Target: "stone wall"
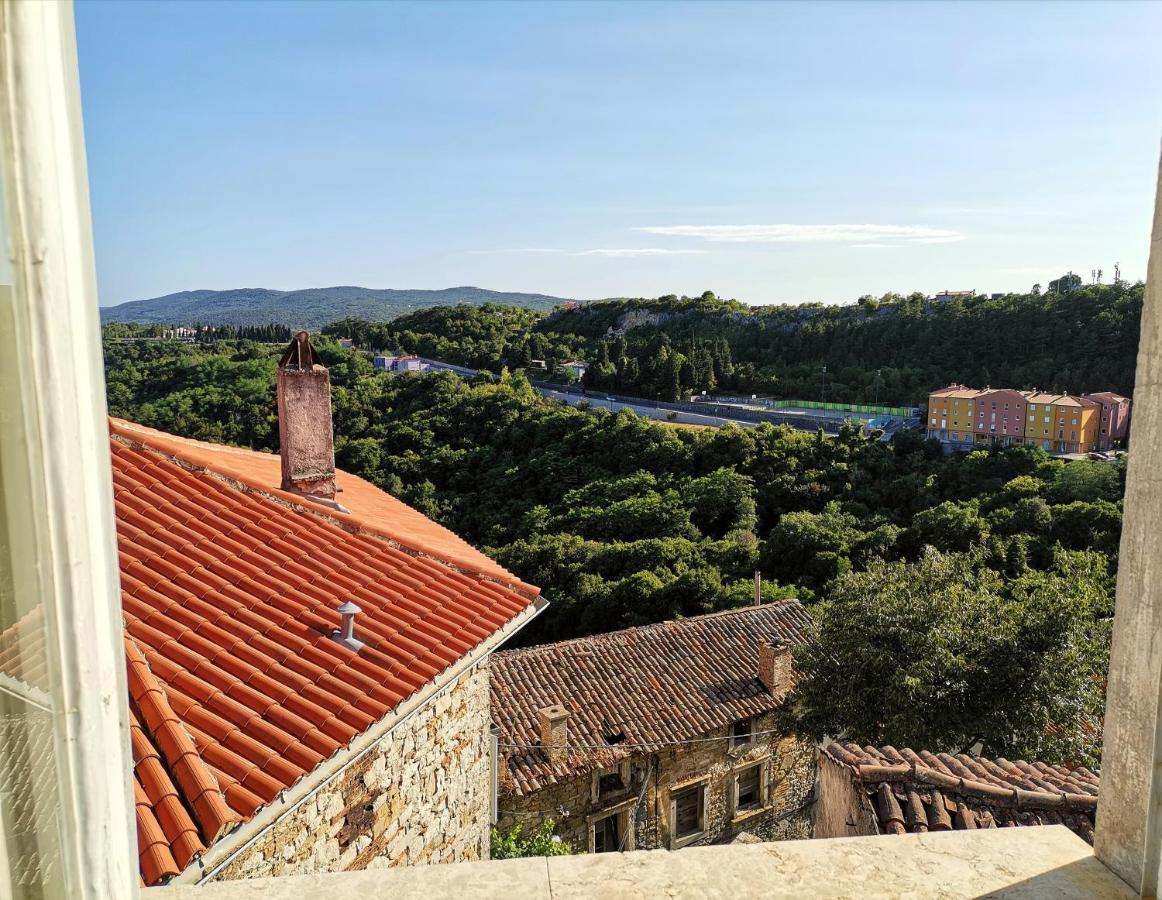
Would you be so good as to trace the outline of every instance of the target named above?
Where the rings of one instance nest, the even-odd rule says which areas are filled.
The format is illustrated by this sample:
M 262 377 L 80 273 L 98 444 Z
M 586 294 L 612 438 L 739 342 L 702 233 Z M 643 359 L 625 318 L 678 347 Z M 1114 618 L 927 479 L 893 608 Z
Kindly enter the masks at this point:
M 879 831 L 876 817 L 864 790 L 853 778 L 851 772 L 825 755 L 820 753 L 819 764 L 819 789 L 814 811 L 813 836 L 819 838 L 831 838 L 876 835 Z
M 486 660 L 464 674 L 438 697 L 421 707 L 370 751 L 306 801 L 273 824 L 213 879 L 222 880 L 488 859 L 491 799 L 488 668 Z
M 589 827 L 594 816 L 629 803 L 634 814 L 634 849 L 670 848 L 670 790 L 705 778 L 707 783 L 705 832 L 693 845 L 729 842 L 744 831 L 765 840 L 810 838 L 816 774 L 815 746 L 791 737 L 760 737 L 744 748 L 731 749 L 725 731 L 719 741 L 680 747 L 653 754 L 635 754 L 631 759 L 632 774 L 628 791 L 593 802 L 590 772 L 524 797 L 501 797 L 498 828 L 505 830 L 519 824 L 527 831 L 538 828 L 546 817 L 556 821 L 558 835 L 579 853 L 589 849 Z M 768 802 L 761 809 L 732 816 L 731 790 L 735 773 L 765 759 L 767 763 Z M 756 718 L 755 732 L 765 732 L 775 729 L 773 714 Z

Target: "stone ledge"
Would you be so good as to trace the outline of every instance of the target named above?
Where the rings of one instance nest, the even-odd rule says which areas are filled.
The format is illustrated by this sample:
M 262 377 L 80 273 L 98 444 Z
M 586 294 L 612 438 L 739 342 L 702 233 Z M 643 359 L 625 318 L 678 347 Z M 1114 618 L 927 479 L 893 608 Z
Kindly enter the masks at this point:
M 499 896 L 509 900 L 576 900 L 597 896 L 623 898 L 853 897 L 870 898 L 926 897 L 1083 898 L 1132 898 L 1131 890 L 1096 859 L 1088 845 L 1062 825 L 1021 828 L 696 847 L 677 852 L 657 851 L 487 862 L 225 882 L 211 885 L 149 888 L 142 892 L 143 900 L 375 900 L 421 897 L 425 900 L 475 900 Z

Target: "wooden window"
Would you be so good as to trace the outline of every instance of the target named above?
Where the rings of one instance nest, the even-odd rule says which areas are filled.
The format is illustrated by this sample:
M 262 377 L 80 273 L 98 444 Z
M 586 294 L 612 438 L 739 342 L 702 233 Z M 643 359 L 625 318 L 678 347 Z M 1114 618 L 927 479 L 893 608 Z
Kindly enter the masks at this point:
M 746 745 L 750 743 L 753 737 L 753 719 L 741 719 L 733 724 L 730 743 L 732 748 Z
M 673 792 L 671 802 L 671 847 L 679 846 L 697 839 L 705 831 L 705 782 Z
M 763 805 L 762 790 L 762 764 L 743 769 L 736 777 L 736 801 L 735 806 L 736 812 L 741 812 L 758 809 Z

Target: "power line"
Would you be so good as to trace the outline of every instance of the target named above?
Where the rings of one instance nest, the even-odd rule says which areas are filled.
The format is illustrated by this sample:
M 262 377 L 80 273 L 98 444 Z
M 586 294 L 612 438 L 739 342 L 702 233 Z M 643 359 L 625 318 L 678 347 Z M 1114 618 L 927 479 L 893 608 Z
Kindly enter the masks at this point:
M 617 748 L 652 749 L 668 746 L 681 746 L 716 742 L 730 740 L 730 735 L 712 738 L 703 738 L 669 741 L 640 742 L 636 743 L 624 742 L 587 745 L 567 744 L 563 749 L 567 752 L 571 750 L 607 750 Z M 500 742 L 498 746 L 505 749 L 547 749 L 543 743 L 529 744 L 510 743 Z M 758 732 L 750 732 L 750 738 L 772 735 L 790 736 L 786 730 L 770 730 Z

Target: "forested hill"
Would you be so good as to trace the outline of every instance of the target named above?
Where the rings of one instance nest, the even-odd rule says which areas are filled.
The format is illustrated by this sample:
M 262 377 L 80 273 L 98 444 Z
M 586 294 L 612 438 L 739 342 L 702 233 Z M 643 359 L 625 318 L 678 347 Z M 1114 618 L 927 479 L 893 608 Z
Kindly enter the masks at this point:
M 1132 393 L 1143 285 L 1118 284 L 1082 287 L 1065 294 L 1033 292 L 991 299 L 985 296 L 936 302 L 919 295 L 866 297 L 851 305 L 802 304 L 750 308 L 706 294 L 699 297 L 597 303 L 555 312 L 539 323 L 538 331 L 587 338 L 601 366 L 592 372 L 595 388 L 636 388 L 644 396 L 672 393 L 676 377 L 682 389 L 731 391 L 852 402 L 918 403 L 931 389 L 953 381 L 1073 392 L 1109 390 Z
M 187 291 L 144 300 L 133 301 L 102 309 L 102 322 L 183 325 L 260 325 L 273 324 L 315 329 L 335 320 L 354 317 L 382 322 L 418 309 L 455 304 L 505 304 L 547 311 L 565 301 L 548 295 L 494 291 L 468 286 L 434 290 L 373 289 L 349 286 L 285 291 L 257 288 Z

